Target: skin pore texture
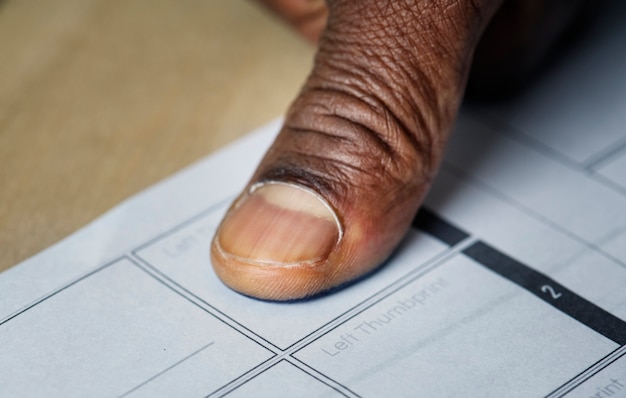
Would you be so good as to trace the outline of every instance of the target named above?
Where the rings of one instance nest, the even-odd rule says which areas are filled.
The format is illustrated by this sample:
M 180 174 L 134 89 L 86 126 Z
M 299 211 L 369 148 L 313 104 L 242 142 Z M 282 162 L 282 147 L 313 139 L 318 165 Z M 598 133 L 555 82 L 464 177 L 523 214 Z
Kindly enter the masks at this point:
M 217 232 L 211 248 L 212 262 L 217 275 L 230 287 L 244 294 L 268 300 L 289 300 L 311 296 L 353 280 L 373 270 L 388 257 L 404 236 L 434 178 L 464 93 L 474 54 L 483 33 L 501 5 L 502 0 L 433 0 L 429 1 L 357 0 L 263 0 L 267 6 L 282 16 L 308 39 L 319 44 L 312 72 L 288 111 L 283 128 L 242 194 L 232 205 Z M 488 45 L 498 48 L 498 43 L 493 41 Z M 518 15 L 506 8 L 508 15 Z

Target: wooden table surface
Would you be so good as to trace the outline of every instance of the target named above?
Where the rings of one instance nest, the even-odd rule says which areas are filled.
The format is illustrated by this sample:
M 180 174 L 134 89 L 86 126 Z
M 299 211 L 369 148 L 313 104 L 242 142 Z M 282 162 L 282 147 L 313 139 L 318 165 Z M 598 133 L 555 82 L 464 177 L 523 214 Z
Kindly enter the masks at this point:
M 4 270 L 63 238 L 126 198 L 226 144 L 252 129 L 282 114 L 304 80 L 311 63 L 313 48 L 254 2 L 244 0 L 0 0 L 0 270 Z

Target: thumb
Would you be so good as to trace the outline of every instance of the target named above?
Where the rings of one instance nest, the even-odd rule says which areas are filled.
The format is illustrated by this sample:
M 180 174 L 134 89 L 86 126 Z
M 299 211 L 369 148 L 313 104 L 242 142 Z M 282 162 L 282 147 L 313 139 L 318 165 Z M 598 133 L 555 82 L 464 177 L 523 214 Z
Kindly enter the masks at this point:
M 230 287 L 245 294 L 269 300 L 286 300 L 310 296 L 352 280 L 372 270 L 388 257 L 407 231 L 437 169 L 462 96 L 474 48 L 484 27 L 499 5 L 498 0 L 437 0 L 427 1 L 361 0 L 328 1 L 328 25 L 322 36 L 312 72 L 299 95 L 288 112 L 283 129 L 255 172 L 247 188 L 231 207 L 214 238 L 211 253 L 216 274 Z

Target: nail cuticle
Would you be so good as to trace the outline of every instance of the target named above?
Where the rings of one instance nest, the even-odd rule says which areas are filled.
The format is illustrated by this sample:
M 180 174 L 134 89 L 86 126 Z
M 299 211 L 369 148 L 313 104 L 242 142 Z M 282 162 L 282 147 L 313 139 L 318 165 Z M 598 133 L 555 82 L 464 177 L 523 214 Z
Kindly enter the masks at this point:
M 338 230 L 338 236 L 337 243 L 339 243 L 343 237 L 344 231 L 343 226 L 338 216 L 336 211 L 324 197 L 314 190 L 299 184 L 288 182 L 273 180 L 265 180 L 267 181 L 262 181 L 251 184 L 245 194 L 241 199 L 244 199 L 252 194 L 259 189 L 271 185 L 280 185 L 295 188 L 308 193 L 317 198 L 324 206 L 332 216 Z M 237 206 L 243 201 L 241 200 L 237 200 Z

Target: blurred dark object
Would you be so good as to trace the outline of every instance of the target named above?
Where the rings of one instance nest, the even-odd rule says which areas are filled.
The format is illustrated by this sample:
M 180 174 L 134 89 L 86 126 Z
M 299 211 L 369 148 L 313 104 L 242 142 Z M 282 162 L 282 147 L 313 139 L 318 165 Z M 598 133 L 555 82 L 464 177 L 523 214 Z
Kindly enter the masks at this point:
M 574 0 L 509 0 L 504 3 L 484 33 L 480 43 L 476 50 L 466 92 L 467 100 L 493 101 L 514 96 L 528 86 L 570 47 L 594 20 L 602 1 Z

